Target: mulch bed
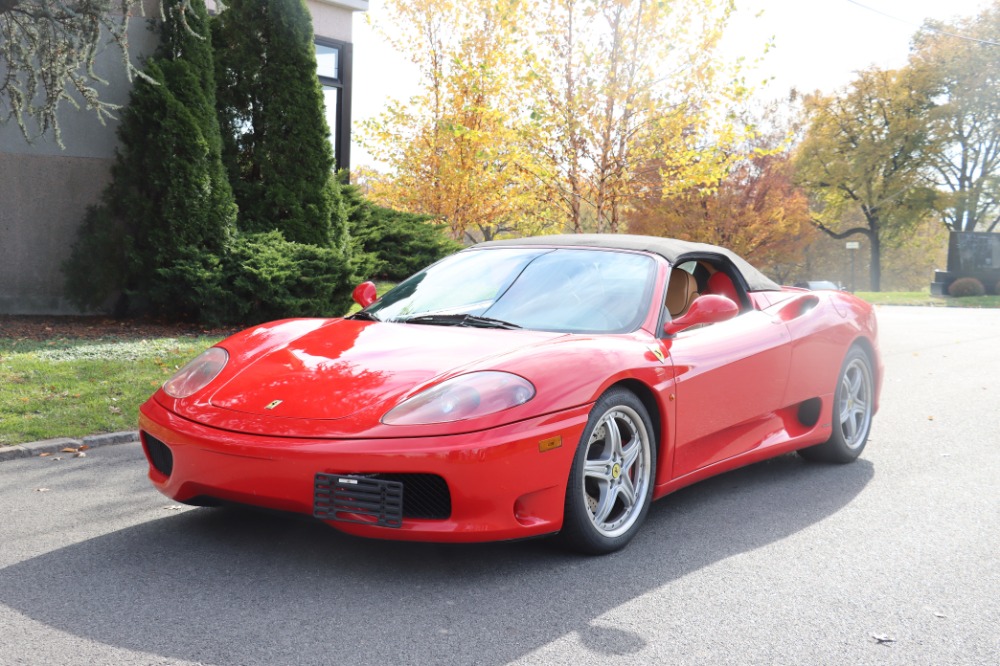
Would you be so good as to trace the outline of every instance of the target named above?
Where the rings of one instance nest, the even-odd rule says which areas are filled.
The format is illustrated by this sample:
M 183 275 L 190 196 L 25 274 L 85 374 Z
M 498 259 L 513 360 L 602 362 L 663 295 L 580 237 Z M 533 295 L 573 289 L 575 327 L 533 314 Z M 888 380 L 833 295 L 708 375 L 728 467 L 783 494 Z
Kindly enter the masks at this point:
M 22 340 L 45 341 L 71 339 L 85 340 L 115 338 L 122 340 L 203 335 L 222 336 L 232 333 L 239 328 L 211 328 L 195 324 L 139 319 L 117 319 L 100 316 L 4 315 L 0 315 L 0 338 Z

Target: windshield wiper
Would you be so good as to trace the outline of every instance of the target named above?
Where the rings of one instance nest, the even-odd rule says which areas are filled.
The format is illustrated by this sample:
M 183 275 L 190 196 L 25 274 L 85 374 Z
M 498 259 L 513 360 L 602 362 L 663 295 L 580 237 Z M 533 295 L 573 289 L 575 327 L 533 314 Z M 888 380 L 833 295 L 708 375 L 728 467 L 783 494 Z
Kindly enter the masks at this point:
M 345 318 L 350 319 L 357 320 L 374 321 L 383 321 L 373 314 L 363 311 L 359 311 Z
M 425 315 L 418 315 L 397 320 L 406 323 L 416 323 L 420 324 L 462 326 L 507 329 L 521 329 L 519 325 L 497 319 L 468 314 L 429 314 Z

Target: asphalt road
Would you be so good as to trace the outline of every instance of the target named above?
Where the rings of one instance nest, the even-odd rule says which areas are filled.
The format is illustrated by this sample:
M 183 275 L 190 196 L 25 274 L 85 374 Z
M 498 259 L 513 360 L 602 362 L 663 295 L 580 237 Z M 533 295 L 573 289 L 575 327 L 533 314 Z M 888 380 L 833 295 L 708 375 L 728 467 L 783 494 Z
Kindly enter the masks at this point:
M 179 508 L 150 488 L 137 444 L 96 448 L 84 458 L 30 458 L 0 463 L 0 665 L 152 664 L 271 665 L 340 664 L 870 664 L 1000 664 L 1000 311 L 884 307 L 879 310 L 887 381 L 869 445 L 859 462 L 845 466 L 811 465 L 792 455 L 723 475 L 656 502 L 641 535 L 623 552 L 599 559 L 565 554 L 544 541 L 457 547 L 373 542 L 347 537 L 320 524 L 237 510 Z

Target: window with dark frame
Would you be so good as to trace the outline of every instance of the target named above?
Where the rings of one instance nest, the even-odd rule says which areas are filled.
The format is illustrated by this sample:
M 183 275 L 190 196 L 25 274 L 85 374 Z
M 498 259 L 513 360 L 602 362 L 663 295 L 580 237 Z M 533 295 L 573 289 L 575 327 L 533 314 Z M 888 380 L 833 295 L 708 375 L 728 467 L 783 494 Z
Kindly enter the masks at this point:
M 324 98 L 326 118 L 330 129 L 330 140 L 333 148 L 337 170 L 350 170 L 351 92 L 352 82 L 352 45 L 344 42 L 317 37 L 315 42 L 318 78 L 321 84 Z

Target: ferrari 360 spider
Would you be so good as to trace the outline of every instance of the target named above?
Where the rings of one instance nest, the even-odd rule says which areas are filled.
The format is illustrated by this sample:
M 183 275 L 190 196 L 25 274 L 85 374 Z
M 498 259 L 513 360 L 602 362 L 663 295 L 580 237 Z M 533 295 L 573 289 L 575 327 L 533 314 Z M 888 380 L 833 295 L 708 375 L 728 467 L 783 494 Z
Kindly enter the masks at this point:
M 479 243 L 431 265 L 378 298 L 371 282 L 354 290 L 363 309 L 345 318 L 285 320 L 256 326 L 218 343 L 182 368 L 140 408 L 141 437 L 153 485 L 173 500 L 199 505 L 238 503 L 311 515 L 350 534 L 377 538 L 458 542 L 516 539 L 557 533 L 571 547 L 589 553 L 614 552 L 634 537 L 654 499 L 715 474 L 795 450 L 809 460 L 852 462 L 866 446 L 883 376 L 873 308 L 845 292 L 781 288 L 735 254 L 714 246 L 666 239 L 623 235 L 572 235 Z

